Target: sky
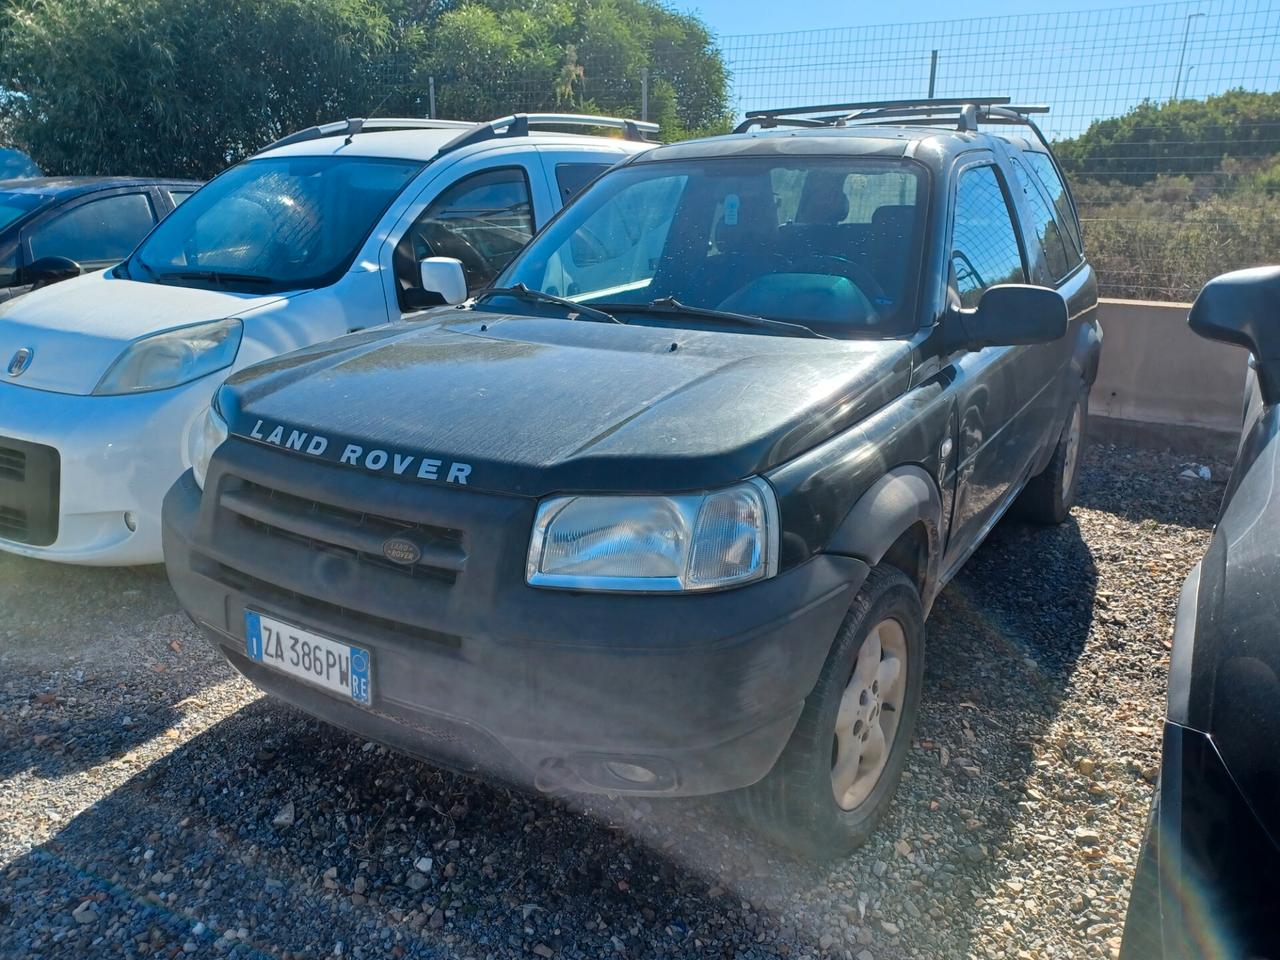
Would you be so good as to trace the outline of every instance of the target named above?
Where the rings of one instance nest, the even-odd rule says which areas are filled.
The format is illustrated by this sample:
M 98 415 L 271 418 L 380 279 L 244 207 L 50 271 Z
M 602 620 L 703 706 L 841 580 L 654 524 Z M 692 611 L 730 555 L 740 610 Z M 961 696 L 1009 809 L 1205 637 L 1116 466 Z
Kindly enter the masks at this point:
M 768 33 L 875 24 L 959 19 L 1029 13 L 1053 12 L 1121 6 L 1121 0 L 974 0 L 960 6 L 953 0 L 911 0 L 905 4 L 850 3 L 845 0 L 695 0 L 676 0 L 672 4 L 676 9 L 699 15 L 715 35 Z

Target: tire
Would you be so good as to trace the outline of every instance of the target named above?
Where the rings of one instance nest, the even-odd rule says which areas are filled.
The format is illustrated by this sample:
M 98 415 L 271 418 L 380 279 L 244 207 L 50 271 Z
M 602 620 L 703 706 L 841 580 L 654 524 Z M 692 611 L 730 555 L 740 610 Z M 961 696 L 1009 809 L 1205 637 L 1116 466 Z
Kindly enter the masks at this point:
M 889 807 L 906 761 L 919 708 L 922 685 L 925 630 L 921 600 L 912 580 L 891 566 L 873 567 L 840 627 L 818 681 L 806 702 L 797 726 L 772 771 L 760 782 L 732 795 L 735 808 L 753 827 L 801 855 L 818 860 L 845 855 L 868 840 Z M 856 748 L 861 759 L 840 769 L 864 771 L 844 798 L 856 801 L 848 810 L 836 800 L 836 761 L 846 745 L 858 740 L 848 722 L 852 715 L 864 716 L 870 711 L 871 720 L 862 726 L 861 747 Z M 877 695 L 863 701 L 848 692 L 856 678 L 855 668 L 864 665 L 863 678 L 887 676 L 885 664 L 901 656 L 907 662 Z M 859 654 L 874 632 L 880 651 L 871 667 L 874 646 L 860 665 Z M 836 734 L 843 701 L 846 707 L 843 742 Z M 887 746 L 876 753 L 871 745 L 882 737 Z M 882 734 L 867 739 L 874 724 Z M 851 747 L 845 760 L 854 759 Z
M 1159 889 L 1159 867 L 1157 845 L 1158 823 L 1158 795 L 1152 806 L 1151 814 L 1134 875 L 1123 931 L 1119 960 L 1156 960 L 1164 956 Z
M 1064 523 L 1076 501 L 1081 462 L 1087 443 L 1088 409 L 1088 390 L 1083 390 L 1074 400 L 1065 420 L 1053 456 L 1044 470 L 1028 482 L 1018 499 L 1017 514 L 1032 523 L 1054 525 Z

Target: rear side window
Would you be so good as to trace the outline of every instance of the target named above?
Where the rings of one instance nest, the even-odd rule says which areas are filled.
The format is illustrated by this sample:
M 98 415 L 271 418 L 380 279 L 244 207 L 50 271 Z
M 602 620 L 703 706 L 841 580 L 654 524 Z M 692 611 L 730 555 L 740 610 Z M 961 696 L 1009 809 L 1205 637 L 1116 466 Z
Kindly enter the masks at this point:
M 92 200 L 57 216 L 33 230 L 30 241 L 33 260 L 51 256 L 65 257 L 81 264 L 107 264 L 117 262 L 127 257 L 154 225 L 154 215 L 148 195 L 141 193 L 131 193 Z
M 1005 192 L 995 166 L 985 165 L 968 169 L 962 173 L 957 186 L 951 260 L 951 280 L 964 308 L 976 307 L 984 290 L 997 284 L 1025 282 L 1026 278 L 1022 256 Z
M 464 178 L 446 189 L 427 207 L 410 228 L 401 244 L 411 245 L 414 270 L 418 261 L 433 256 L 453 257 L 462 262 L 469 290 L 475 290 L 489 284 L 533 234 L 532 202 L 525 172 L 520 166 L 483 171 Z M 411 284 L 416 278 L 406 277 Z
M 1030 226 L 1044 252 L 1050 277 L 1055 282 L 1062 279 L 1075 265 L 1074 249 L 1069 253 L 1068 243 L 1037 180 L 1029 174 L 1024 166 L 1015 159 L 1011 164 L 1032 218 Z
M 566 163 L 556 164 L 555 173 L 562 203 L 566 203 L 580 192 L 589 183 L 597 176 L 609 168 L 609 163 Z
M 1068 252 L 1078 261 L 1083 248 L 1077 220 L 1065 185 L 1058 172 L 1052 159 L 1046 154 L 1028 151 L 1023 154 L 1024 158 L 1052 201 L 1060 225 L 1064 230 L 1069 243 L 1074 246 L 1074 252 L 1069 248 Z
M 171 200 L 175 208 L 179 206 L 195 192 L 194 189 L 183 190 L 177 189 L 173 189 L 168 191 Z

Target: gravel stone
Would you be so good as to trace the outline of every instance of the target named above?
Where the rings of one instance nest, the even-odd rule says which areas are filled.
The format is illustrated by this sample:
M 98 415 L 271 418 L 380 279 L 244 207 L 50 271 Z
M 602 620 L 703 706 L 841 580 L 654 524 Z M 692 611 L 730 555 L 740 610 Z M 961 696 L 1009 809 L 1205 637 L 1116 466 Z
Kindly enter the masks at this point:
M 715 798 L 678 801 L 544 798 L 442 772 L 345 734 L 263 697 L 230 670 L 179 610 L 160 568 L 102 569 L 62 567 L 0 554 L 0 880 L 0 957 L 314 958 L 336 953 L 353 958 L 636 960 L 811 958 L 858 960 L 1108 957 L 1115 949 L 1156 776 L 1172 620 L 1180 583 L 1206 548 L 1228 466 L 1192 450 L 1164 453 L 1098 446 L 1085 458 L 1080 505 L 1060 528 L 1040 528 L 1004 520 L 939 598 L 930 620 L 924 707 L 895 806 L 868 846 L 840 862 L 808 865 L 744 831 Z M 1188 462 L 1210 467 L 1212 481 L 1179 479 Z M 444 865 L 428 875 L 416 867 L 425 857 Z M 86 909 L 98 919 L 82 924 L 72 913 Z

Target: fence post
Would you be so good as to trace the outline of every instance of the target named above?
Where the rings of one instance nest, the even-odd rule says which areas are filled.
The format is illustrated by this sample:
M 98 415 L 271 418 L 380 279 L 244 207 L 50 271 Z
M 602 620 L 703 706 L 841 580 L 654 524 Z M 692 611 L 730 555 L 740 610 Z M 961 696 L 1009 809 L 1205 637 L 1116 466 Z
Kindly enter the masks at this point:
M 931 55 L 931 59 L 930 72 L 928 86 L 928 98 L 932 99 L 935 95 L 935 89 L 938 59 L 939 50 L 933 49 Z
M 641 93 L 642 97 L 641 104 L 641 121 L 648 121 L 649 85 L 649 68 L 646 66 L 642 68 L 641 85 Z
M 434 76 L 429 76 L 429 103 L 428 118 L 434 119 L 436 114 L 435 84 L 435 80 Z

